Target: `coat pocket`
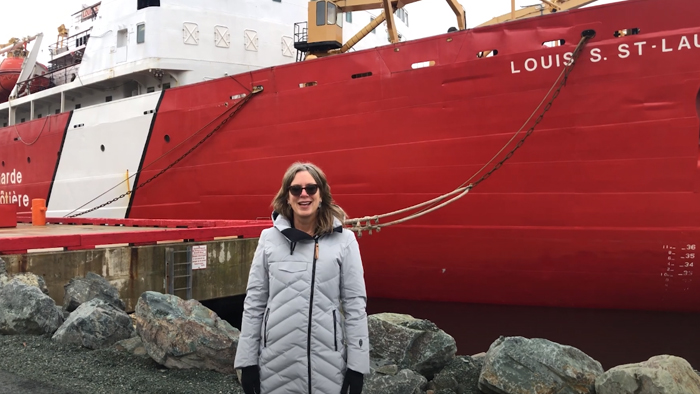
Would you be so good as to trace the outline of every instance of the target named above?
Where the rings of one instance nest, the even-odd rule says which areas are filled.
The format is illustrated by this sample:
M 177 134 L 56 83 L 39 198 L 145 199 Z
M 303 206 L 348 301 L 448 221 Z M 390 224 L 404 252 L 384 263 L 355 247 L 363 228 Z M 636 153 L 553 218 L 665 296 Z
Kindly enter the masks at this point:
M 337 328 L 337 319 L 336 315 L 337 311 L 335 310 L 333 310 L 333 325 L 334 339 L 334 343 L 335 351 L 338 351 Z
M 264 324 L 263 332 L 264 337 L 264 341 L 263 346 L 266 347 L 267 345 L 267 337 L 268 335 L 267 324 L 269 316 L 270 309 L 268 308 L 267 308 L 265 313 Z
M 308 267 L 308 264 L 304 262 L 279 262 L 281 263 L 277 263 L 277 268 L 281 271 L 293 273 L 295 272 L 299 272 L 306 271 Z

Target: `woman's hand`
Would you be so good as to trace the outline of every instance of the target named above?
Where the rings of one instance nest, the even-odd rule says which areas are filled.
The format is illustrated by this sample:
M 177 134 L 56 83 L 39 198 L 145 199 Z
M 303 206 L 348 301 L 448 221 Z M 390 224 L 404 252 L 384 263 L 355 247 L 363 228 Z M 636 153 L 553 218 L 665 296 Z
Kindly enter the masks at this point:
M 363 381 L 364 375 L 351 369 L 347 369 L 344 380 L 341 390 L 341 394 L 348 394 L 348 388 L 349 390 L 349 394 L 361 394 L 363 386 Z
M 259 370 L 257 365 L 253 365 L 242 368 L 241 373 L 241 383 L 243 390 L 245 394 L 260 394 L 260 379 Z

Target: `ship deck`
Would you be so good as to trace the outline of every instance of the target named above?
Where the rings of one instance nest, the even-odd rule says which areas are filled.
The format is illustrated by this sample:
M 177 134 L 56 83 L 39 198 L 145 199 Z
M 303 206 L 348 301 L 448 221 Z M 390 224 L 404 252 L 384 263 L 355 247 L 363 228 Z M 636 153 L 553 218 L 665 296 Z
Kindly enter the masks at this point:
M 17 227 L 0 228 L 0 255 L 87 249 L 106 247 L 152 245 L 162 243 L 194 241 L 207 241 L 230 238 L 257 238 L 263 229 L 270 226 L 270 220 L 169 220 L 80 218 L 76 219 L 56 218 L 47 218 L 45 226 L 33 226 L 29 217 L 18 217 Z

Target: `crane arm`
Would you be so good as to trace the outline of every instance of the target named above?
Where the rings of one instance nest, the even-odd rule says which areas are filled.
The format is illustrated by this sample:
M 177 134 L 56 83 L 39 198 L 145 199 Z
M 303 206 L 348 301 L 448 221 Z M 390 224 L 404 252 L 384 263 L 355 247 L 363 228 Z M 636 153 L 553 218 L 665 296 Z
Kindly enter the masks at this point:
M 329 0 L 339 8 L 340 12 L 362 11 L 376 9 L 383 9 L 385 1 L 383 0 Z M 388 3 L 390 3 L 393 10 L 404 7 L 405 5 L 416 2 L 421 0 L 389 0 Z
M 579 8 L 595 2 L 596 0 L 539 0 L 543 3 L 526 7 L 519 10 L 514 10 L 510 13 L 499 16 L 492 19 L 479 25 L 479 27 L 496 24 L 511 20 L 528 18 L 552 13 L 562 11 Z
M 4 44 L 0 44 L 0 49 L 2 49 L 8 46 L 11 46 L 17 43 L 19 40 L 18 38 L 12 37 L 8 42 Z
M 339 8 L 340 12 L 344 12 L 361 11 L 375 9 L 386 9 L 385 3 L 390 3 L 392 11 L 410 4 L 421 0 L 391 0 L 387 1 L 381 0 L 330 0 Z M 460 31 L 466 29 L 466 19 L 462 5 L 456 0 L 446 0 L 448 4 L 457 17 Z
M 13 51 L 19 49 L 24 45 L 36 39 L 38 35 L 30 36 L 21 39 L 13 38 L 6 44 L 0 45 L 0 54 L 2 54 Z

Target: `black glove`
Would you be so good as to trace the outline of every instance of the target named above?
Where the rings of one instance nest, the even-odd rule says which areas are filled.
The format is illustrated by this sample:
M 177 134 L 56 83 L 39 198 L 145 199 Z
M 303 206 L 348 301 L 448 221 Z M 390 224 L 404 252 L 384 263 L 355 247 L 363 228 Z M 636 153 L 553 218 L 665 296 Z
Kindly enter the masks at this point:
M 347 369 L 344 379 L 341 391 L 341 394 L 347 394 L 349 389 L 349 394 L 361 394 L 363 386 L 363 381 L 364 375 L 351 369 Z
M 245 394 L 260 394 L 260 380 L 259 367 L 256 365 L 251 366 L 243 367 L 241 371 L 241 383 L 243 390 Z

